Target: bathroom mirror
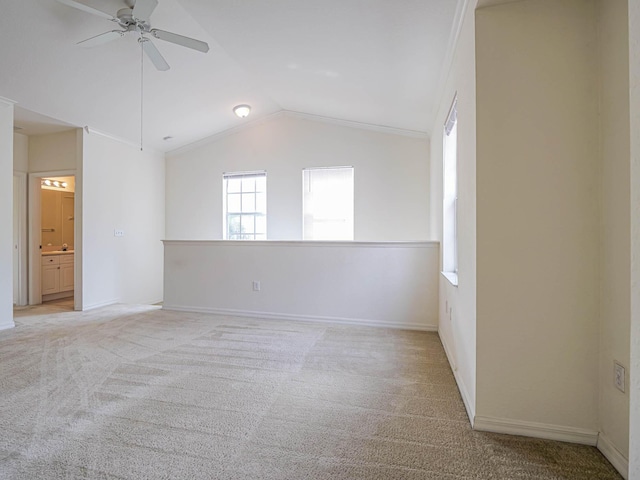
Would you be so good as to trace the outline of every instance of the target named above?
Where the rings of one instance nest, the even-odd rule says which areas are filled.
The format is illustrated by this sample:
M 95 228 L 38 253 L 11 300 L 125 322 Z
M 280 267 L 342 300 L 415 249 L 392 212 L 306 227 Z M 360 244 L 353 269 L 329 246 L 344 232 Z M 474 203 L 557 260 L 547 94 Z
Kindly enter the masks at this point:
M 61 246 L 66 243 L 69 249 L 73 249 L 74 239 L 74 193 L 70 192 L 41 189 L 41 229 L 42 227 L 41 242 L 42 246 Z

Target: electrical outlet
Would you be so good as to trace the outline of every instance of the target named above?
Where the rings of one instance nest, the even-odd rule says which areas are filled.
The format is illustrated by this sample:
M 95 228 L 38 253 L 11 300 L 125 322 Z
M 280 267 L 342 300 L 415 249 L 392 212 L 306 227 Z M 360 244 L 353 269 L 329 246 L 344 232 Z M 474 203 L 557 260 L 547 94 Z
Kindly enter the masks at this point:
M 625 393 L 625 367 L 618 363 L 619 362 L 614 361 L 614 386 L 621 391 Z
M 122 230 L 116 230 L 118 229 L 114 230 L 114 236 L 117 237 L 123 237 L 124 235 L 124 231 Z
M 261 285 L 260 281 L 253 281 L 252 283 L 252 287 L 253 291 L 258 292 L 261 290 Z

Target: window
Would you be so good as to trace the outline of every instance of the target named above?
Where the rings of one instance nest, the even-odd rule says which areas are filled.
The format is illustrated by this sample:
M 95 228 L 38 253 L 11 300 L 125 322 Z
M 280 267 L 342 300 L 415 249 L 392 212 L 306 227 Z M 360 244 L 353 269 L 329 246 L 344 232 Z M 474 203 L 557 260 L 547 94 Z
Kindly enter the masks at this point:
M 354 240 L 354 167 L 331 167 L 329 168 L 311 168 L 303 170 L 303 240 Z
M 227 173 L 223 174 L 224 225 L 223 238 L 227 240 L 266 240 L 266 172 L 242 172 L 240 173 Z
M 457 285 L 458 262 L 457 247 L 457 96 L 454 100 L 444 126 L 443 145 L 443 257 L 443 273 L 453 284 Z

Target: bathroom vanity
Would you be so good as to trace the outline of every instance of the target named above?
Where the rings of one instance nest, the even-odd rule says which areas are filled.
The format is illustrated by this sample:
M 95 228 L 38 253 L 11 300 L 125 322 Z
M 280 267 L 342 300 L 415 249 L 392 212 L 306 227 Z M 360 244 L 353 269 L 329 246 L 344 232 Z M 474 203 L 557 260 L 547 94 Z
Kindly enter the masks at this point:
M 41 257 L 41 262 L 42 268 L 41 272 L 42 286 L 42 299 L 44 301 L 74 296 L 74 250 L 68 251 L 62 251 L 42 252 Z

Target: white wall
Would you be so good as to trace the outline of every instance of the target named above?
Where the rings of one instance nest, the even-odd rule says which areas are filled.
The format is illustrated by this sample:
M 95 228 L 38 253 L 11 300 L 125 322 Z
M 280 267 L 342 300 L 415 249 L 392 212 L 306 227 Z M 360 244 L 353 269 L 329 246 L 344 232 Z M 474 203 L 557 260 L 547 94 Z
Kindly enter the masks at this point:
M 23 134 L 13 133 L 13 146 L 14 150 L 13 157 L 14 160 L 13 167 L 14 172 L 22 172 L 27 173 L 29 169 L 29 137 Z
M 167 239 L 222 239 L 222 176 L 223 172 L 267 170 L 268 238 L 274 240 L 297 240 L 302 238 L 302 169 L 306 167 L 327 166 L 355 166 L 355 241 L 426 240 L 429 236 L 428 205 L 429 199 L 428 164 L 429 144 L 427 140 L 342 126 L 284 115 L 280 115 L 272 119 L 182 153 L 178 152 L 167 156 Z
M 636 133 L 640 131 L 640 28 L 640 3 L 636 0 L 629 0 L 629 6 L 630 102 L 630 131 L 634 132 L 631 136 L 631 239 L 631 325 L 630 396 L 630 463 L 629 478 L 635 480 L 640 479 L 640 136 Z
M 0 223 L 5 226 L 13 225 L 13 118 L 14 112 L 13 103 L 0 97 Z M 13 280 L 13 229 L 9 227 L 0 229 L 0 329 L 14 327 L 13 316 L 13 290 L 12 286 Z
M 437 324 L 439 245 L 435 242 L 406 243 L 316 242 L 230 242 L 224 241 L 192 242 L 166 241 L 165 246 L 165 297 L 164 308 L 252 316 L 260 318 L 289 318 L 305 320 L 330 321 L 435 331 Z M 252 281 L 261 281 L 260 292 L 252 291 Z
M 78 163 L 78 145 L 77 141 L 79 129 L 72 129 L 65 131 L 53 134 L 29 136 L 29 172 L 33 173 L 57 170 L 76 170 Z
M 630 162 L 629 99 L 628 10 L 627 0 L 598 0 L 598 37 L 600 49 L 600 119 L 602 211 L 600 275 L 601 287 L 599 346 L 600 350 L 599 421 L 600 426 L 599 445 L 605 452 L 609 447 L 614 449 L 608 456 L 619 454 L 623 461 L 619 468 L 626 471 L 629 451 L 629 394 L 620 392 L 613 385 L 613 361 L 619 361 L 629 371 L 630 290 Z
M 82 184 L 82 129 L 76 128 L 51 134 L 28 136 L 28 170 L 30 174 L 35 174 L 49 172 L 64 172 L 68 175 L 75 175 L 76 191 L 80 191 Z M 29 289 L 29 304 L 40 303 L 40 271 L 39 267 L 40 221 L 40 205 L 39 201 L 40 189 L 39 181 L 34 176 L 29 179 L 29 198 L 36 201 L 29 202 L 29 273 L 28 277 Z M 75 226 L 76 232 L 74 244 L 75 253 L 75 309 L 82 309 L 82 245 L 81 241 L 82 223 L 81 213 L 82 209 L 82 203 L 77 195 L 75 205 Z
M 432 233 L 435 239 L 442 242 L 442 145 L 443 126 L 456 91 L 458 96 L 458 157 L 457 161 L 458 181 L 458 286 L 454 287 L 446 278 L 440 276 L 439 333 L 453 370 L 470 418 L 472 422 L 475 415 L 476 391 L 476 188 L 475 184 L 476 156 L 475 27 L 474 2 L 470 2 L 464 17 L 451 67 L 432 132 L 430 176 Z
M 600 232 L 597 78 L 597 44 L 595 2 L 580 0 L 527 0 L 481 9 L 476 11 L 477 133 L 477 377 L 476 427 L 489 430 L 510 424 L 529 434 L 566 435 L 565 439 L 595 443 L 598 427 L 598 391 L 597 387 L 598 353 L 599 244 Z
M 85 131 L 83 141 L 83 179 L 81 196 L 83 209 L 83 292 L 85 309 L 118 302 L 127 303 L 154 303 L 162 300 L 163 250 L 161 241 L 164 237 L 164 198 L 165 178 L 164 155 L 149 151 L 140 152 L 139 148 L 93 133 L 88 135 Z M 114 237 L 115 229 L 125 231 L 124 237 Z

